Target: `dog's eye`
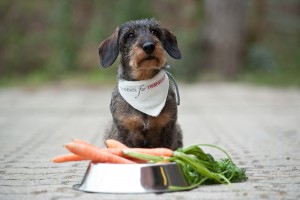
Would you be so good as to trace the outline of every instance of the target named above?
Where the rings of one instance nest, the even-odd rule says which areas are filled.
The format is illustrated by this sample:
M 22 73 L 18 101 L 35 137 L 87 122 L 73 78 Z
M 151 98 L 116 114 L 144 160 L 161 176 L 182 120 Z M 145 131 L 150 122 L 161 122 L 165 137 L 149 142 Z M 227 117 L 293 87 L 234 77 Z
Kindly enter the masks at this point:
M 158 37 L 160 36 L 160 34 L 158 30 L 152 29 L 151 32 L 152 34 Z
M 134 34 L 132 33 L 128 33 L 126 36 L 127 39 L 134 38 Z

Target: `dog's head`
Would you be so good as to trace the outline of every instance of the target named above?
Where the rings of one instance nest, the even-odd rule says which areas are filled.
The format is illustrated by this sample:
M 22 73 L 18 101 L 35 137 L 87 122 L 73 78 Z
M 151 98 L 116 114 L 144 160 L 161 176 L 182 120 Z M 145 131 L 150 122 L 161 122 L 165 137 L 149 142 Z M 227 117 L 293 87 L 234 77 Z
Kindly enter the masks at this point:
M 125 23 L 116 29 L 112 36 L 111 36 L 102 42 L 99 47 L 99 54 L 102 67 L 107 67 L 113 64 L 117 58 L 119 53 L 121 54 L 121 64 L 126 67 L 126 66 L 130 67 L 132 72 L 134 73 L 145 71 L 151 69 L 160 69 L 166 64 L 165 51 L 172 57 L 176 59 L 181 59 L 181 54 L 177 44 L 176 36 L 166 29 L 160 26 L 158 22 L 152 19 L 142 19 L 144 20 L 130 21 Z

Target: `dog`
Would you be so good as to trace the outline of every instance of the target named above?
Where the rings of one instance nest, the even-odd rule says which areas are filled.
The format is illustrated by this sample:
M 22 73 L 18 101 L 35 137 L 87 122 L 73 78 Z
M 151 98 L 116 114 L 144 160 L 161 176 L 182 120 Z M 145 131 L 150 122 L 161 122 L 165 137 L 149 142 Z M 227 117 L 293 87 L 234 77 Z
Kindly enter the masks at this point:
M 149 148 L 166 147 L 174 150 L 182 146 L 182 132 L 180 127 L 177 123 L 177 108 L 175 92 L 169 84 L 168 77 L 164 70 L 167 64 L 165 53 L 166 52 L 174 59 L 181 59 L 181 53 L 178 47 L 176 36 L 168 30 L 160 25 L 160 23 L 153 19 L 143 19 L 127 22 L 118 27 L 112 35 L 101 43 L 98 49 L 100 58 L 101 65 L 105 68 L 110 66 L 115 62 L 120 52 L 120 64 L 118 70 L 118 86 L 113 90 L 110 108 L 113 118 L 112 122 L 105 132 L 104 140 L 109 139 L 115 139 L 130 147 Z

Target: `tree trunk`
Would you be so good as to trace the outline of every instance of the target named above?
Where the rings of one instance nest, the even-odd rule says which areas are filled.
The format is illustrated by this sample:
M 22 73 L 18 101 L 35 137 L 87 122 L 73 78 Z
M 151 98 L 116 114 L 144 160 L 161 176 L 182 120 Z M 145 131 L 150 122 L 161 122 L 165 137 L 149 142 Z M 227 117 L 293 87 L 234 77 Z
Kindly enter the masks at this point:
M 246 13 L 247 1 L 241 0 L 206 0 L 204 5 L 206 25 L 205 30 L 205 39 L 204 52 L 206 53 L 206 57 L 204 62 L 207 69 L 220 74 L 227 79 L 231 79 L 235 77 L 242 67 L 244 63 L 245 45 L 246 40 L 245 35 L 245 21 Z

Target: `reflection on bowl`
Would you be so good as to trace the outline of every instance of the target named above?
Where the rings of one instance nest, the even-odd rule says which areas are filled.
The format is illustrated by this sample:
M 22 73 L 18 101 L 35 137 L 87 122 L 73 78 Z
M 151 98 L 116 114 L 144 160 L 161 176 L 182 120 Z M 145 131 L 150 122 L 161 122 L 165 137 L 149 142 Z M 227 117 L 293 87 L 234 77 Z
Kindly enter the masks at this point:
M 189 186 L 180 168 L 176 163 L 160 164 L 114 164 L 92 163 L 92 161 L 89 165 L 81 184 L 74 185 L 73 188 L 77 190 L 88 192 L 113 193 L 131 193 L 168 192 L 175 190 L 168 186 Z

